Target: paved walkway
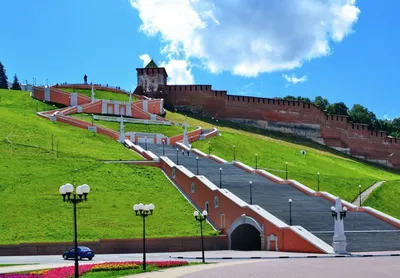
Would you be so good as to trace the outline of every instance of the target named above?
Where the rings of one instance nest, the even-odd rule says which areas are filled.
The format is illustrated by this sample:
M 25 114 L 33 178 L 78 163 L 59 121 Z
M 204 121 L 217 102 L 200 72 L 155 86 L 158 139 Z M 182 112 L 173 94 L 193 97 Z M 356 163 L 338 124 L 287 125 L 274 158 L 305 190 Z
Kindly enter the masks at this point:
M 258 278 L 269 277 L 292 278 L 304 277 L 311 278 L 318 278 L 322 277 L 326 278 L 349 277 L 377 278 L 375 277 L 395 278 L 399 277 L 400 269 L 400 258 L 396 257 L 384 257 L 382 258 L 346 258 L 326 259 L 322 260 L 318 259 L 298 259 L 277 261 L 271 260 L 224 263 L 183 267 L 150 273 L 131 276 L 125 276 L 132 278 L 137 277 L 154 278 L 158 277 L 169 278 L 175 277 L 188 278 L 206 278 L 210 277 L 229 278 L 238 278 L 247 277 Z
M 200 272 L 206 271 L 217 272 L 217 268 L 223 267 L 240 266 L 243 268 L 243 265 L 252 263 L 261 262 L 261 260 L 256 261 L 239 261 L 222 263 L 204 264 L 189 266 L 180 267 L 167 269 L 154 272 L 145 273 L 137 275 L 124 276 L 127 278 L 133 278 L 138 277 L 153 278 L 157 278 L 161 277 L 165 278 L 180 277 L 184 277 L 187 275 L 191 275 Z M 211 277 L 220 277 L 214 275 Z
M 374 190 L 380 186 L 387 181 L 381 181 L 379 182 L 378 182 L 368 188 L 359 195 L 356 198 L 352 203 L 353 204 L 359 206 L 360 204 L 360 196 L 361 198 L 361 204 L 368 198 L 373 191 Z

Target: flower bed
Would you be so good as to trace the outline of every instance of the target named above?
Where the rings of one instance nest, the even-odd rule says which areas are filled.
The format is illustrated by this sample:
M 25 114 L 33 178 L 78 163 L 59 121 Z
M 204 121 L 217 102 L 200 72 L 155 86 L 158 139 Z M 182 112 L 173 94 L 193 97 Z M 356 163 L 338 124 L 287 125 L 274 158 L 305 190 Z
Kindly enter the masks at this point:
M 14 273 L 6 274 L 0 274 L 0 278 L 70 278 L 74 276 L 74 266 L 68 266 L 47 270 L 43 270 L 32 272 L 25 274 L 18 274 Z M 132 269 L 137 269 L 142 265 L 142 261 L 132 261 L 128 262 L 110 262 L 95 264 L 88 264 L 79 266 L 79 274 L 82 275 L 87 272 L 110 271 L 114 271 Z M 179 266 L 188 265 L 187 261 L 151 261 L 146 263 L 157 268 L 164 268 L 175 267 Z

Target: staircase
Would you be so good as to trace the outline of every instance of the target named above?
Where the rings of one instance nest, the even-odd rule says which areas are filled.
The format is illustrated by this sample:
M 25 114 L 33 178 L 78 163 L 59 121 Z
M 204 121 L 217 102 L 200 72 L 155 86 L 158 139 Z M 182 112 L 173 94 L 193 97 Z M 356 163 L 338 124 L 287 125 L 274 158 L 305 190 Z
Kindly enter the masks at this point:
M 334 224 L 330 209 L 333 203 L 321 197 L 310 196 L 287 184 L 277 184 L 259 175 L 249 173 L 231 164 L 220 164 L 211 159 L 199 157 L 199 175 L 203 175 L 216 185 L 220 186 L 220 168 L 222 168 L 222 187 L 227 189 L 244 201 L 249 203 L 250 192 L 249 187 L 249 181 L 252 181 L 252 188 L 253 204 L 257 204 L 284 222 L 289 223 L 289 207 L 288 198 L 292 199 L 292 225 L 300 225 L 327 243 L 331 245 L 332 241 Z M 400 250 L 400 229 L 365 212 L 349 212 L 344 222 L 347 241 L 347 251 L 352 252 L 383 251 Z M 191 152 L 189 157 L 185 151 L 184 156 L 179 148 L 178 155 L 179 165 L 182 165 L 196 175 L 197 170 L 196 161 L 196 154 Z M 177 163 L 177 150 L 171 146 L 165 146 L 165 156 Z M 163 155 L 162 145 L 147 144 L 147 149 L 159 157 Z

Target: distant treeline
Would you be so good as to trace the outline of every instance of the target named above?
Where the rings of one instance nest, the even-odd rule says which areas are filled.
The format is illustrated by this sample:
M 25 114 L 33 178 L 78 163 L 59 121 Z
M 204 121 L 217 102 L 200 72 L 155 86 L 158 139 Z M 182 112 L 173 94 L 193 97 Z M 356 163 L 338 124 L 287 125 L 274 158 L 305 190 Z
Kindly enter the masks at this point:
M 8 80 L 8 78 L 6 74 L 6 71 L 2 63 L 0 61 L 0 89 L 9 89 Z M 19 83 L 17 75 L 14 75 L 14 80 L 12 85 L 10 89 L 15 90 L 21 90 L 21 87 Z

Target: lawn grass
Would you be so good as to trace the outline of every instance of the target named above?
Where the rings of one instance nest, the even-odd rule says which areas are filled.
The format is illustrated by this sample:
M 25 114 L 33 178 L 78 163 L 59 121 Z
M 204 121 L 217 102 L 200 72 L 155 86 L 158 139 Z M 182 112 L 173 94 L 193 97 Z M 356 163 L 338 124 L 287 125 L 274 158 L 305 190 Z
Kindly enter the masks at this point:
M 2 199 L 0 203 L 0 244 L 11 244 L 35 242 L 72 242 L 72 205 L 63 202 L 58 192 L 59 185 L 72 182 L 76 185 L 87 183 L 92 187 L 87 202 L 79 204 L 77 212 L 80 241 L 94 241 L 100 239 L 125 238 L 140 238 L 142 234 L 142 221 L 133 214 L 132 205 L 139 202 L 156 204 L 155 214 L 147 219 L 146 232 L 148 237 L 194 236 L 199 235 L 199 225 L 192 219 L 193 208 L 171 184 L 158 168 L 120 164 L 106 164 L 99 161 L 124 159 L 139 160 L 140 156 L 108 137 L 61 123 L 53 123 L 34 114 L 37 105 L 27 92 L 14 92 L 0 89 L 1 100 L 0 109 L 0 192 Z M 215 233 L 207 224 L 204 231 L 208 236 Z M 59 158 L 56 157 L 56 142 L 59 142 Z M 12 145 L 4 139 L 9 135 Z M 51 139 L 52 133 L 54 138 L 52 151 Z
M 227 123 L 220 121 L 218 126 L 221 132 L 222 136 L 218 136 L 206 141 L 200 141 L 193 143 L 193 147 L 208 153 L 208 141 L 211 141 L 212 153 L 229 161 L 233 161 L 233 145 L 236 145 L 236 159 L 250 166 L 255 167 L 255 155 L 257 152 L 258 158 L 258 168 L 263 168 L 284 179 L 286 175 L 285 166 L 285 162 L 288 162 L 288 179 L 294 179 L 315 190 L 318 188 L 318 180 L 317 173 L 320 172 L 320 191 L 327 191 L 348 201 L 353 201 L 358 194 L 358 185 L 362 185 L 363 190 L 375 183 L 382 180 L 395 180 L 400 179 L 400 175 L 386 170 L 374 167 L 366 163 L 361 162 L 342 155 L 335 151 L 330 151 L 325 147 L 320 147 L 301 139 L 299 139 L 297 143 L 295 138 L 291 138 L 291 142 L 287 140 L 288 136 L 282 135 L 283 140 L 278 139 L 279 134 L 273 133 L 274 138 L 229 127 L 219 126 Z M 204 128 L 211 128 L 214 124 L 198 119 L 188 117 L 188 123 L 193 124 L 200 125 Z M 185 117 L 178 113 L 167 112 L 166 118 L 177 121 L 181 120 Z M 300 150 L 305 150 L 307 155 L 302 155 Z M 252 130 L 252 128 L 244 127 L 245 129 Z
M 142 267 L 129 269 L 121 270 L 112 270 L 104 271 L 88 272 L 82 275 L 82 277 L 87 278 L 106 278 L 111 277 L 109 278 L 120 277 L 124 277 L 128 275 L 131 275 L 156 271 L 161 269 L 157 267 L 150 265 L 146 267 L 146 271 L 143 271 Z
M 101 278 L 114 277 L 125 277 L 126 275 L 130 275 L 151 272 L 158 271 L 173 268 L 180 267 L 178 268 L 197 265 L 201 264 L 198 262 L 192 262 L 185 265 L 178 266 L 164 267 L 160 267 L 156 265 L 152 265 L 151 263 L 146 265 L 146 270 L 143 270 L 143 266 L 140 264 L 138 268 L 134 268 L 121 270 L 113 270 L 95 271 L 91 271 L 84 273 L 82 277 L 88 277 L 92 278 L 97 277 Z M 160 276 L 162 277 L 162 272 L 160 272 Z
M 144 124 L 124 123 L 125 132 L 135 132 L 154 133 L 158 133 L 163 134 L 168 137 L 171 137 L 177 135 L 183 134 L 184 130 L 182 126 L 168 125 L 158 125 Z M 120 122 L 112 122 L 100 120 L 94 120 L 94 123 L 97 125 L 109 128 L 116 131 L 120 130 Z M 92 121 L 92 116 L 88 114 L 74 114 L 70 116 L 90 122 Z M 194 130 L 194 127 L 188 127 L 188 131 Z
M 12 143 L 25 146 L 25 148 L 35 148 L 47 153 L 49 157 L 56 157 L 56 149 L 58 143 L 60 157 L 65 156 L 68 151 L 68 157 L 78 157 L 88 159 L 133 159 L 141 159 L 140 156 L 126 148 L 109 137 L 72 126 L 58 122 L 54 123 L 48 120 L 41 118 L 35 114 L 36 108 L 36 101 L 29 97 L 29 93 L 18 92 L 5 90 L 0 90 L 2 97 L 2 101 L 0 107 L 0 140 L 5 144 L 5 139 L 7 136 Z M 45 110 L 54 109 L 52 105 L 47 105 Z
M 161 268 L 157 267 L 158 266 L 148 265 L 146 266 L 146 270 L 144 271 L 141 265 L 137 268 L 135 268 L 120 270 L 114 270 L 96 271 L 92 272 L 92 271 L 84 273 L 81 277 L 90 278 L 97 278 L 120 277 L 124 277 L 128 275 L 132 275 L 137 274 L 151 272 L 161 270 Z M 162 269 L 167 269 L 168 268 L 164 268 Z
M 385 183 L 379 187 L 375 189 L 372 193 L 363 204 L 365 206 L 369 206 L 388 214 L 399 219 L 400 219 L 400 204 L 399 200 L 400 192 L 400 180 L 390 181 Z
M 121 101 L 129 102 L 129 95 L 127 94 L 115 93 L 110 91 L 102 90 L 97 90 L 96 88 L 95 93 L 95 99 L 100 99 Z M 63 88 L 59 88 L 60 90 L 71 93 L 71 92 L 75 92 L 91 97 L 91 89 L 83 89 Z M 132 102 L 138 101 L 137 97 L 132 96 Z

